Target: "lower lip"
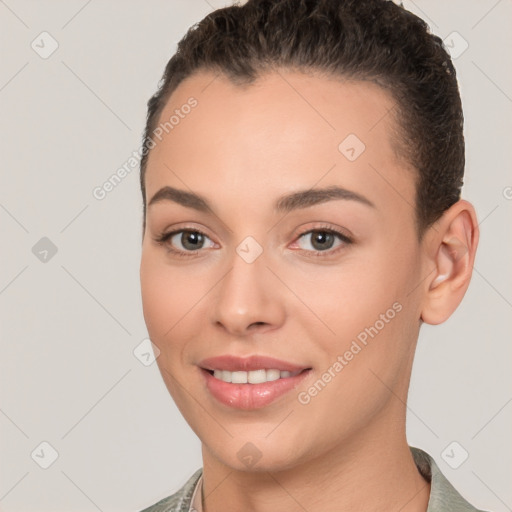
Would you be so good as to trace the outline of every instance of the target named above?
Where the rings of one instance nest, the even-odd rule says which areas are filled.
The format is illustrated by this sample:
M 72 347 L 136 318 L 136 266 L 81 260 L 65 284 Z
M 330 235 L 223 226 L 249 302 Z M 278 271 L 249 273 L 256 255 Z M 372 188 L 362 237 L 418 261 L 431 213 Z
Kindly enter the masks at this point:
M 248 410 L 259 409 L 265 407 L 293 389 L 309 374 L 311 370 L 305 370 L 293 377 L 283 378 L 259 384 L 238 384 L 228 383 L 216 378 L 205 369 L 200 369 L 206 380 L 206 386 L 209 391 L 217 400 L 223 404 L 236 409 Z

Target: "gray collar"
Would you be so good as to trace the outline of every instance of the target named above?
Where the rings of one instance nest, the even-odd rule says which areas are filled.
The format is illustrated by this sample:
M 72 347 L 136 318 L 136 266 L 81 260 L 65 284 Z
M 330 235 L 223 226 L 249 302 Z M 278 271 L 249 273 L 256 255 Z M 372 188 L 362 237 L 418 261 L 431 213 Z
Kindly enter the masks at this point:
M 441 471 L 432 457 L 426 452 L 416 447 L 409 446 L 415 462 L 421 475 L 431 483 L 431 489 L 427 512 L 442 512 L 446 511 L 457 512 L 484 512 L 474 507 L 464 499 L 460 493 L 454 488 Z

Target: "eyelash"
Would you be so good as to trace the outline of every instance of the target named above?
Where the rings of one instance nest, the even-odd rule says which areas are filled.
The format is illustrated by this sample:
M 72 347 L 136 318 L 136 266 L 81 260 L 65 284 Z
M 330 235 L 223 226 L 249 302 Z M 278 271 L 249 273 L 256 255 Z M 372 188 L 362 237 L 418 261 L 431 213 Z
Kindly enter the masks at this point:
M 166 233 L 164 232 L 162 233 L 154 239 L 157 243 L 161 245 L 165 245 L 168 252 L 173 254 L 179 257 L 187 258 L 192 257 L 199 253 L 201 250 L 191 251 L 185 251 L 177 250 L 168 245 L 166 242 L 176 234 L 184 232 L 197 233 L 209 238 L 207 234 L 200 230 L 196 228 L 183 228 Z
M 296 239 L 297 241 L 306 235 L 316 232 L 327 233 L 337 236 L 343 243 L 343 244 L 334 249 L 323 251 L 313 251 L 301 249 L 298 251 L 305 253 L 309 253 L 309 256 L 313 255 L 313 257 L 327 257 L 336 254 L 345 247 L 353 243 L 353 240 L 345 234 L 328 226 L 319 226 L 299 234 Z M 185 251 L 177 250 L 167 244 L 167 241 L 177 234 L 183 232 L 196 233 L 208 238 L 208 235 L 199 229 L 195 228 L 189 228 L 186 227 L 166 233 L 164 232 L 153 239 L 160 245 L 165 245 L 168 252 L 173 254 L 178 257 L 187 258 L 196 256 L 202 250 L 200 249 L 193 251 Z

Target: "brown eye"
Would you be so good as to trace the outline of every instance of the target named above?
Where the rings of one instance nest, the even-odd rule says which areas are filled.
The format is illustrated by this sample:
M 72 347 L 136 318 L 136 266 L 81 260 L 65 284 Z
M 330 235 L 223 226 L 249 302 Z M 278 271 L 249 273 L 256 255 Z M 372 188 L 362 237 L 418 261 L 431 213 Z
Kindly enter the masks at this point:
M 171 242 L 174 238 L 178 238 L 179 241 L 186 250 L 196 250 L 201 248 L 205 241 L 205 237 L 203 234 L 196 231 L 182 231 L 180 236 L 180 233 L 171 238 Z
M 317 250 L 326 250 L 331 249 L 335 241 L 335 237 L 332 233 L 325 231 L 311 231 L 311 245 Z
M 305 243 L 306 247 L 302 246 L 301 249 L 308 251 L 316 251 L 323 252 L 342 245 L 351 243 L 350 239 L 344 235 L 333 230 L 319 229 L 311 230 L 303 234 L 299 237 L 299 241 L 309 239 L 309 247 L 307 247 L 308 243 Z M 339 244 L 335 245 L 338 238 Z
M 206 247 L 214 247 L 214 244 L 207 235 L 197 230 L 186 229 L 182 229 L 167 233 L 163 233 L 154 240 L 159 244 L 166 246 L 168 251 L 177 256 L 189 256 L 199 252 L 202 249 Z M 211 242 L 209 246 L 205 245 L 207 241 Z

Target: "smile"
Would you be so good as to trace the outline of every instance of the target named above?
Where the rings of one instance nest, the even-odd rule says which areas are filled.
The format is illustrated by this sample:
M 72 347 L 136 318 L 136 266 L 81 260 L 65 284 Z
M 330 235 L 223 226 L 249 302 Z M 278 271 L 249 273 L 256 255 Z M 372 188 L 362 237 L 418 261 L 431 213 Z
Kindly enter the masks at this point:
M 226 354 L 205 359 L 198 363 L 206 391 L 214 400 L 216 404 L 239 410 L 255 410 L 263 408 L 278 400 L 295 399 L 291 392 L 313 372 L 311 367 L 263 355 L 254 355 L 247 357 L 242 357 L 231 354 Z
M 258 384 L 275 381 L 279 379 L 283 379 L 293 377 L 302 372 L 300 371 L 290 372 L 290 371 L 275 369 L 260 369 L 249 371 L 239 371 L 219 370 L 217 369 L 213 371 L 213 376 L 217 379 L 227 383 L 240 384 Z

